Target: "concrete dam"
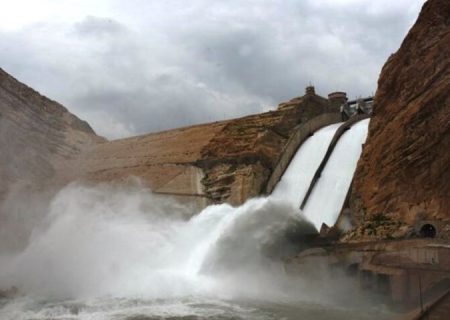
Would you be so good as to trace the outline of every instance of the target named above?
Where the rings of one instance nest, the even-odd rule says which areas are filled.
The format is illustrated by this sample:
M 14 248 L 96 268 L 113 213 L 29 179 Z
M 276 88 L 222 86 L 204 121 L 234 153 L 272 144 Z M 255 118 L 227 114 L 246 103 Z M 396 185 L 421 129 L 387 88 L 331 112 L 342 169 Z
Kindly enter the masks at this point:
M 345 92 L 335 92 L 328 95 L 328 99 L 316 94 L 314 87 L 310 86 L 305 89 L 305 95 L 280 104 L 277 110 L 236 119 L 184 128 L 102 143 L 97 145 L 78 159 L 78 167 L 83 168 L 81 178 L 95 183 L 116 181 L 122 183 L 131 176 L 137 177 L 157 195 L 173 198 L 191 207 L 191 214 L 195 214 L 211 204 L 227 203 L 237 206 L 254 197 L 267 196 L 274 192 L 285 197 L 292 192 L 292 203 L 299 201 L 296 205 L 306 212 L 321 210 L 313 205 L 325 185 L 338 183 L 333 191 L 340 200 L 329 204 L 337 210 L 331 215 L 337 217 L 341 211 L 365 136 L 356 141 L 356 146 L 342 146 L 341 142 L 359 134 L 351 128 L 354 123 L 370 116 L 371 106 L 363 99 L 349 103 Z M 348 154 L 352 164 L 347 166 L 347 154 L 337 161 L 343 163 L 330 170 L 327 162 L 333 163 L 336 153 L 346 153 L 341 148 L 356 148 L 356 154 Z M 331 218 L 317 223 L 332 224 Z M 295 184 L 287 183 L 291 179 L 299 179 Z M 342 178 L 347 182 L 341 184 L 338 180 Z M 323 179 L 318 179 L 323 172 Z
M 179 201 L 193 205 L 193 214 L 210 204 L 227 203 L 238 206 L 253 197 L 270 194 L 298 148 L 314 132 L 328 125 L 341 122 L 345 115 L 338 110 L 347 100 L 345 93 L 330 94 L 328 99 L 316 94 L 313 87 L 307 87 L 305 95 L 280 104 L 276 110 L 235 119 L 199 125 L 123 139 L 99 143 L 76 160 L 76 167 L 81 168 L 81 178 L 95 183 L 115 181 L 122 182 L 130 176 L 136 176 L 155 193 L 175 198 Z

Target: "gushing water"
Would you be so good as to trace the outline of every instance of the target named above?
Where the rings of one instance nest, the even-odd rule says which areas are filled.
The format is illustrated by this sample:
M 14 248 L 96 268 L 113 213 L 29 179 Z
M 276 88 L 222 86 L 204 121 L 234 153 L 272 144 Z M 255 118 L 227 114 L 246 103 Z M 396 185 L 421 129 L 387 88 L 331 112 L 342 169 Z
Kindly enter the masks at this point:
M 227 205 L 210 206 L 187 222 L 175 213 L 161 211 L 158 202 L 151 194 L 139 189 L 125 191 L 106 186 L 93 188 L 73 185 L 60 192 L 52 202 L 46 220 L 31 237 L 29 246 L 20 254 L 2 262 L 1 284 L 18 286 L 20 290 L 30 293 L 58 297 L 85 297 L 104 295 L 144 296 L 149 298 L 174 297 L 200 293 L 205 294 L 224 290 L 223 294 L 228 294 L 227 286 L 206 274 L 228 273 L 255 272 L 262 266 L 266 269 L 279 267 L 271 264 L 270 251 L 289 225 L 300 223 L 305 232 L 314 232 L 314 228 L 307 222 L 302 220 L 291 207 L 271 199 L 253 199 L 237 209 Z
M 298 150 L 283 175 L 272 194 L 272 196 L 282 199 L 299 208 L 301 202 L 305 195 L 312 179 L 325 154 L 330 143 L 336 131 L 341 124 L 337 123 L 326 127 L 319 130 L 312 136 L 305 141 Z
M 336 221 L 341 210 L 351 183 L 358 160 L 362 151 L 362 146 L 366 139 L 368 130 L 369 119 L 365 119 L 355 124 L 346 132 L 342 136 L 339 140 L 328 161 L 304 209 L 305 216 L 319 229 L 323 222 L 332 227 Z
M 109 186 L 86 187 L 76 184 L 67 187 L 58 193 L 49 206 L 48 215 L 35 229 L 26 248 L 18 254 L 1 257 L 0 274 L 0 288 L 15 286 L 29 298 L 33 297 L 31 305 L 43 298 L 47 301 L 81 299 L 85 310 L 86 301 L 103 297 L 110 299 L 135 299 L 149 301 L 162 300 L 166 303 L 180 306 L 179 298 L 200 297 L 211 299 L 238 299 L 247 297 L 274 298 L 279 299 L 290 296 L 284 289 L 283 266 L 278 259 L 272 259 L 280 254 L 280 248 L 289 247 L 284 231 L 294 226 L 303 233 L 316 232 L 311 224 L 303 220 L 291 206 L 270 198 L 254 199 L 237 208 L 226 205 L 211 206 L 190 220 L 185 220 L 177 209 L 139 187 L 120 189 Z M 10 305 L 0 310 L 0 319 L 26 319 L 29 314 Z M 43 320 L 50 316 L 47 312 L 43 312 Z M 32 313 L 34 318 L 39 318 L 40 308 L 38 313 Z M 97 305 L 109 304 L 108 299 Z

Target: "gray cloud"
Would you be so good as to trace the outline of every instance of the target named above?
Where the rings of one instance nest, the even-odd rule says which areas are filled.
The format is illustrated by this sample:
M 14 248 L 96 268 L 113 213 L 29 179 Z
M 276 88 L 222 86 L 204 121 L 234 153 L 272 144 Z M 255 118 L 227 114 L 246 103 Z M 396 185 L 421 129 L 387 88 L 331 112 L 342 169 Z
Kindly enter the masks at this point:
M 323 95 L 336 90 L 346 90 L 350 96 L 367 95 L 375 91 L 378 74 L 386 58 L 399 47 L 401 41 L 418 14 L 422 0 L 389 2 L 385 1 L 282 1 L 219 1 L 212 3 L 205 0 L 192 1 L 188 6 L 182 1 L 155 2 L 138 0 L 126 2 L 104 0 L 111 8 L 103 16 L 88 5 L 74 21 L 56 21 L 44 20 L 13 31 L 0 30 L 0 55 L 1 67 L 46 95 L 61 102 L 76 114 L 90 122 L 99 134 L 115 138 L 259 112 L 282 101 L 302 94 L 304 86 L 311 81 Z
M 126 29 L 123 25 L 116 21 L 110 18 L 103 18 L 92 16 L 88 16 L 81 21 L 74 24 L 74 31 L 82 36 L 92 36 L 96 37 L 107 36 L 117 36 L 126 31 Z

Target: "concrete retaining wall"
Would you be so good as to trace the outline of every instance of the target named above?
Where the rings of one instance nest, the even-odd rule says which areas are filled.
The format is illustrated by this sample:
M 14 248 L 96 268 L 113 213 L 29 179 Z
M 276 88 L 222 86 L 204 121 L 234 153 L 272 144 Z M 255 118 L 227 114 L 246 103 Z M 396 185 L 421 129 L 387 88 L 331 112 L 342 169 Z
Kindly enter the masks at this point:
M 202 169 L 189 165 L 184 165 L 179 167 L 182 169 L 175 176 L 163 184 L 152 190 L 153 193 L 173 199 L 178 202 L 184 204 L 188 209 L 188 214 L 189 216 L 197 214 L 203 209 L 211 203 L 204 191 L 201 181 L 204 176 Z

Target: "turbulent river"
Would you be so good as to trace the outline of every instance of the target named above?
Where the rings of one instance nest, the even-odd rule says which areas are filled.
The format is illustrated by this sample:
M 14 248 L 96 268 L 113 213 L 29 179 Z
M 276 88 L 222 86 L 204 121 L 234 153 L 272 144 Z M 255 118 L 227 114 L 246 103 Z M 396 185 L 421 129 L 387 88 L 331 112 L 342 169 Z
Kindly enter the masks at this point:
M 0 296 L 0 320 L 33 319 L 124 319 L 133 320 L 156 319 L 380 319 L 392 316 L 380 303 L 360 291 L 356 283 L 338 270 L 331 270 L 325 265 L 306 266 L 303 272 L 292 273 L 287 270 L 284 258 L 297 251 L 303 236 L 317 233 L 317 227 L 298 210 L 298 200 L 286 201 L 286 192 L 277 191 L 271 197 L 248 200 L 243 206 L 233 207 L 225 204 L 210 206 L 191 218 L 186 218 L 186 208 L 154 195 L 138 184 L 125 187 L 103 186 L 87 186 L 72 184 L 60 191 L 49 203 L 27 207 L 27 211 L 31 218 L 1 226 L 2 250 L 8 241 L 19 234 L 19 227 L 30 224 L 28 241 L 18 249 L 0 251 L 0 289 L 17 288 L 17 294 Z M 329 140 L 337 127 L 333 126 L 322 131 L 323 139 Z M 279 189 L 286 188 L 288 182 L 281 180 Z M 325 153 L 327 142 L 317 152 Z

